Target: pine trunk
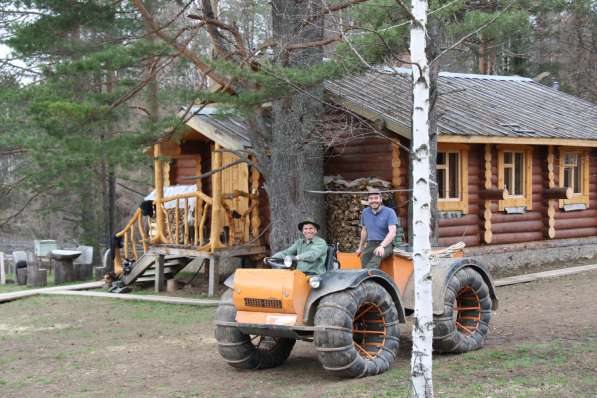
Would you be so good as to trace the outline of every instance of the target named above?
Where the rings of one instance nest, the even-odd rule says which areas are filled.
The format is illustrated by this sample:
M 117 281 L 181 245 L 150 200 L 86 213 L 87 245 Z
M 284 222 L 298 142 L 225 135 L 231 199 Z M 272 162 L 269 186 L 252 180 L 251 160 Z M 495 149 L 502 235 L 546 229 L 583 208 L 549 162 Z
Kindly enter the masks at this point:
M 429 22 L 427 31 L 429 38 L 426 49 L 428 59 L 436 61 L 429 65 L 429 137 L 430 178 L 431 181 L 437 182 L 437 166 L 436 168 L 438 131 L 437 124 L 438 115 L 437 108 L 437 101 L 439 97 L 437 82 L 440 69 L 440 61 L 435 59 L 441 53 L 440 44 L 442 41 L 441 34 L 440 21 L 435 18 Z M 438 202 L 438 183 L 430 183 L 431 205 L 431 241 L 432 245 L 437 245 L 439 237 L 439 212 L 437 204 Z
M 273 252 L 285 247 L 297 237 L 297 224 L 305 217 L 312 217 L 323 226 L 324 204 L 323 197 L 305 192 L 307 190 L 321 190 L 323 186 L 323 144 L 316 138 L 323 112 L 322 100 L 323 90 L 319 88 L 284 97 L 273 102 L 272 115 L 271 167 L 266 186 L 269 197 L 271 215 L 270 244 Z M 304 24 L 304 16 L 319 14 L 322 4 L 318 1 L 297 2 L 290 0 L 274 0 L 272 4 L 274 40 L 279 43 L 276 63 L 283 66 L 305 68 L 322 62 L 324 51 L 320 48 L 310 48 L 289 52 L 284 51 L 286 44 L 316 41 L 323 37 L 323 23 L 321 19 Z
M 412 391 L 414 397 L 433 397 L 432 372 L 432 346 L 433 332 L 432 287 L 429 256 L 431 251 L 430 237 L 431 231 L 430 227 L 431 215 L 429 125 L 429 72 L 426 53 L 427 0 L 412 0 L 412 13 L 416 20 L 411 23 L 411 37 L 410 50 L 413 64 L 413 87 L 412 144 L 413 216 L 412 231 L 413 237 L 415 296 L 415 323 L 413 329 L 413 345 L 411 361 Z

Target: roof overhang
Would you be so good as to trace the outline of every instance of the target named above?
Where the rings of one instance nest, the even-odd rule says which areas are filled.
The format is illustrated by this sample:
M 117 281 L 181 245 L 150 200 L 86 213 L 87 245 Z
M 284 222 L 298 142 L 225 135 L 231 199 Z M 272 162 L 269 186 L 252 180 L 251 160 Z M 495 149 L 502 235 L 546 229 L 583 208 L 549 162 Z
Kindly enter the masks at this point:
M 480 136 L 482 135 L 446 135 L 439 133 L 438 138 L 438 143 L 498 144 L 540 145 L 553 145 L 558 146 L 562 145 L 584 147 L 597 147 L 597 140 L 589 140 L 558 138 L 522 137 Z M 357 115 L 378 124 L 382 120 L 385 128 L 407 139 L 411 140 L 411 132 L 410 127 L 405 125 L 397 120 L 389 117 L 381 113 L 369 110 L 359 105 L 335 95 L 330 95 L 334 102 Z
M 241 142 L 233 137 L 220 131 L 213 125 L 202 119 L 198 116 L 194 115 L 185 122 L 185 124 L 202 135 L 218 144 L 224 148 L 232 150 L 242 150 L 243 146 Z
M 438 143 L 453 143 L 476 144 L 499 144 L 522 145 L 542 145 L 588 147 L 597 147 L 597 140 L 565 139 L 567 138 L 515 137 L 482 136 L 444 135 L 440 134 L 438 137 Z
M 328 93 L 328 96 L 337 104 L 357 115 L 376 123 L 383 122 L 383 126 L 389 130 L 401 136 L 410 140 L 411 138 L 411 131 L 410 127 L 400 122 L 399 120 L 392 118 L 385 114 L 370 110 L 353 102 L 336 95 Z

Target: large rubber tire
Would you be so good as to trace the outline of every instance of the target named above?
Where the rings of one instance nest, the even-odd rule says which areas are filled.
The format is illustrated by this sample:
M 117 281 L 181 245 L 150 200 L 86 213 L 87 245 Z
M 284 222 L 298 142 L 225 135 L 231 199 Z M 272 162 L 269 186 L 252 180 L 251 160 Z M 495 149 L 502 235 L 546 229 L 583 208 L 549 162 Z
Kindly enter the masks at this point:
M 446 353 L 460 353 L 480 349 L 484 344 L 488 334 L 491 315 L 492 302 L 488 286 L 480 274 L 468 266 L 460 270 L 453 275 L 448 282 L 444 302 L 444 315 L 434 317 L 434 337 L 433 346 L 436 351 Z
M 314 342 L 320 362 L 326 370 L 343 377 L 361 377 L 379 374 L 388 370 L 398 354 L 399 342 L 399 320 L 396 306 L 388 292 L 380 285 L 372 281 L 365 281 L 356 288 L 334 293 L 322 298 L 318 305 L 315 320 Z
M 278 338 L 263 336 L 251 336 L 241 332 L 238 328 L 231 326 L 216 325 L 215 336 L 218 346 L 218 350 L 221 355 L 228 364 L 233 367 L 243 369 L 264 369 L 278 366 L 285 362 L 289 356 L 295 344 L 296 340 L 291 338 Z M 236 309 L 233 303 L 232 296 L 232 290 L 228 289 L 222 296 L 216 314 L 216 321 L 234 322 L 236 315 Z

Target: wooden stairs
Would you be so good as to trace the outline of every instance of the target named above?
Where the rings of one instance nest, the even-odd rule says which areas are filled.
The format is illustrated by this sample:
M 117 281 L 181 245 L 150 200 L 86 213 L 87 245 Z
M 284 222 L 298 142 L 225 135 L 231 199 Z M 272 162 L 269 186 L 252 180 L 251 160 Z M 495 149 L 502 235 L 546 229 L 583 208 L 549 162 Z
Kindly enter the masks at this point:
M 124 275 L 121 280 L 123 281 L 125 286 L 127 286 L 135 282 L 151 282 L 155 281 L 156 275 L 156 264 L 158 256 L 150 251 L 141 256 L 134 264 L 130 272 Z M 177 255 L 166 255 L 164 259 L 164 280 L 171 279 L 190 262 L 193 258 Z

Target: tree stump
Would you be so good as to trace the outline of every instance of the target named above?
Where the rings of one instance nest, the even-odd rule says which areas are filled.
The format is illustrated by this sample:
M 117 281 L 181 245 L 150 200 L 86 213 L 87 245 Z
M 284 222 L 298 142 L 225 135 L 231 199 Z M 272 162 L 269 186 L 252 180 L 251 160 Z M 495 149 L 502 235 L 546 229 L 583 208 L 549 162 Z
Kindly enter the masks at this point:
M 166 282 L 166 290 L 169 294 L 178 290 L 178 283 L 176 279 L 172 278 L 173 279 L 168 279 Z
M 34 287 L 43 287 L 47 286 L 47 282 L 48 270 L 42 269 L 33 268 L 28 270 L 27 275 L 27 286 Z
M 75 264 L 74 266 L 75 268 L 76 280 L 88 280 L 92 278 L 93 276 L 93 264 Z
M 27 268 L 17 268 L 16 270 L 17 284 L 20 285 L 26 285 L 27 283 L 27 277 L 28 275 Z
M 75 281 L 77 276 L 76 274 L 74 265 L 72 260 L 59 260 L 55 262 L 55 284 L 58 285 L 67 282 Z

